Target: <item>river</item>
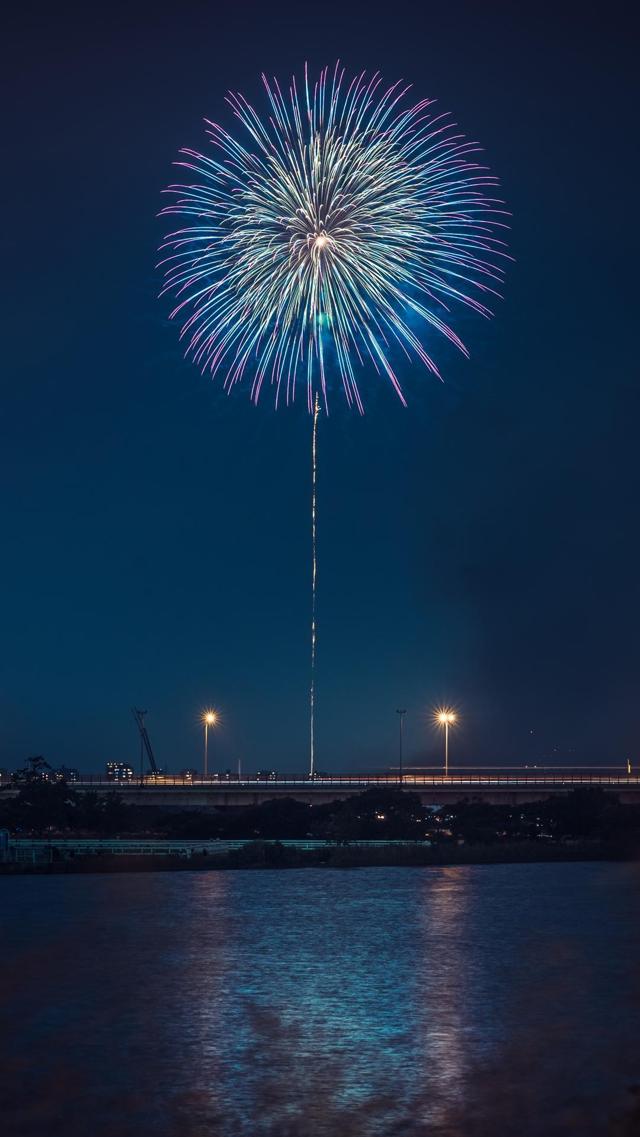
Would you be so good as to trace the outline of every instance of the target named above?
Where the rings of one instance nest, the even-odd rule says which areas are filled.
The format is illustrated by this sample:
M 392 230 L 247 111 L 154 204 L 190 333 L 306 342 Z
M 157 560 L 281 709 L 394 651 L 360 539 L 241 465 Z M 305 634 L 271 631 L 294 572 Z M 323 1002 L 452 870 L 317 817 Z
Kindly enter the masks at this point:
M 458 1137 L 544 1137 L 609 1133 L 611 1119 L 630 1110 L 632 1083 L 640 1082 L 638 965 L 640 866 L 633 864 L 567 863 L 384 869 L 196 872 L 4 877 L 0 881 L 2 928 L 0 995 L 5 1025 L 0 1038 L 0 1095 L 7 1137 L 292 1137 Z

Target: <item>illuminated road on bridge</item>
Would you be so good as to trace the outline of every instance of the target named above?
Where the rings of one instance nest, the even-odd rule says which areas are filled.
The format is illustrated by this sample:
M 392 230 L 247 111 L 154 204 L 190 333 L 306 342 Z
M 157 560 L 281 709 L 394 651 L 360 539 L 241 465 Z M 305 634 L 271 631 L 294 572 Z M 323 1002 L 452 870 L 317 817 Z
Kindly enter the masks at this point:
M 506 771 L 493 770 L 444 774 L 436 772 L 407 773 L 401 778 L 397 775 L 341 775 L 311 779 L 303 777 L 243 778 L 212 775 L 206 779 L 176 775 L 153 775 L 117 781 L 98 775 L 86 775 L 73 784 L 77 790 L 117 791 L 126 801 L 196 808 L 242 806 L 279 797 L 292 797 L 298 800 L 318 803 L 349 796 L 372 789 L 400 789 L 417 793 L 425 804 L 439 804 L 471 797 L 498 802 L 510 802 L 534 800 L 580 788 L 600 788 L 616 794 L 626 801 L 640 801 L 640 777 L 637 773 L 573 771 L 523 769 Z

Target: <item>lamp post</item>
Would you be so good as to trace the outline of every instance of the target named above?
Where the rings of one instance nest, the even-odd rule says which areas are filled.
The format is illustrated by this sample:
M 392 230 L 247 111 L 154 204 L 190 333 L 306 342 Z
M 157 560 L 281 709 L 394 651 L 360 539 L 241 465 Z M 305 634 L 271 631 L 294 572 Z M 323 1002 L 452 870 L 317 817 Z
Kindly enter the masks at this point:
M 403 782 L 403 721 L 406 713 L 406 709 L 397 709 L 396 712 L 399 717 L 399 781 Z
M 457 715 L 451 710 L 447 708 L 443 708 L 435 712 L 435 720 L 438 725 L 444 728 L 445 736 L 445 753 L 444 773 L 447 777 L 449 773 L 449 727 L 453 725 L 457 722 Z
M 203 781 L 208 777 L 208 732 L 210 726 L 215 726 L 218 720 L 218 716 L 216 712 L 212 710 L 207 710 L 202 716 L 202 721 L 204 725 L 204 750 L 203 773 Z

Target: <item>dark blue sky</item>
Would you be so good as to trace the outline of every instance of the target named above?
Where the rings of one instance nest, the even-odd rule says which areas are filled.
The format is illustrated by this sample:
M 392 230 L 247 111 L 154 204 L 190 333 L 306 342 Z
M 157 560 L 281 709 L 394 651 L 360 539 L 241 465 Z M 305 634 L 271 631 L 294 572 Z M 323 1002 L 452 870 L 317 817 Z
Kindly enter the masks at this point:
M 441 385 L 416 368 L 402 377 L 411 405 L 404 411 L 384 382 L 371 378 L 365 419 L 341 410 L 320 424 L 318 767 L 334 771 L 395 761 L 397 706 L 407 707 L 407 750 L 412 761 L 432 761 L 440 749 L 427 712 L 439 700 L 456 703 L 463 719 L 451 749 L 458 762 L 609 762 L 637 756 L 640 618 L 635 310 L 637 166 L 633 42 L 621 5 L 431 3 L 213 4 L 132 3 L 19 6 L 12 15 L 3 190 L 5 318 L 0 454 L 3 508 L 0 765 L 13 767 L 32 754 L 98 771 L 109 758 L 135 758 L 137 746 L 130 705 L 144 706 L 159 759 L 175 770 L 200 760 L 199 709 L 212 702 L 224 713 L 213 765 L 306 767 L 309 597 L 309 421 L 302 407 L 274 414 L 268 396 L 257 410 L 242 396 L 231 399 L 184 361 L 158 292 L 154 250 L 163 229 L 155 217 L 178 147 L 203 144 L 202 117 L 220 117 L 227 86 L 256 95 L 262 69 L 286 78 L 307 59 L 314 68 L 341 58 L 349 69 L 380 69 L 390 81 L 402 76 L 452 112 L 466 133 L 481 140 L 514 216 L 507 296 L 491 324 L 463 314 L 458 326 L 472 351 L 470 363 L 436 346 L 447 383 Z

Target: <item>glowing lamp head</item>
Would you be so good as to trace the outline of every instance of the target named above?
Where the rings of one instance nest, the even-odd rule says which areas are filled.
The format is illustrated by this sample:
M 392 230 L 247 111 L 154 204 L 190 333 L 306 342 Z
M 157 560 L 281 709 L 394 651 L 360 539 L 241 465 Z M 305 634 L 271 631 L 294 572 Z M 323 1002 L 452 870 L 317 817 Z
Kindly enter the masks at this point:
M 204 724 L 208 726 L 212 726 L 216 724 L 218 720 L 218 716 L 215 711 L 209 710 L 204 713 L 202 717 Z
M 455 712 L 444 708 L 435 712 L 435 719 L 436 723 L 441 726 L 446 726 L 455 724 L 457 717 Z

